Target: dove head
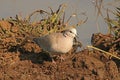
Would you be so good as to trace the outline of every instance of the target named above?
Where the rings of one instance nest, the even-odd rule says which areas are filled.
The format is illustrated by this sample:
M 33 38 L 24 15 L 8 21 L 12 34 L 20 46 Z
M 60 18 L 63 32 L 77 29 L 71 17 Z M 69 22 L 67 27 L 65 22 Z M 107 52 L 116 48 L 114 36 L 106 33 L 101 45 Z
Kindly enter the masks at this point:
M 71 37 L 74 38 L 77 34 L 77 30 L 74 28 L 69 28 L 71 29 L 67 29 L 65 32 L 66 35 Z

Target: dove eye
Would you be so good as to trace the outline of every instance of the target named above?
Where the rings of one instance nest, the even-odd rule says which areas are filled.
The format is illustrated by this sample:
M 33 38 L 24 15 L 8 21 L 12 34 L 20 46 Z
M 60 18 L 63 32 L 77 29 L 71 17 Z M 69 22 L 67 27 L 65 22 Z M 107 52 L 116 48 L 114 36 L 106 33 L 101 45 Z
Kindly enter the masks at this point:
M 73 33 L 71 30 L 70 33 Z

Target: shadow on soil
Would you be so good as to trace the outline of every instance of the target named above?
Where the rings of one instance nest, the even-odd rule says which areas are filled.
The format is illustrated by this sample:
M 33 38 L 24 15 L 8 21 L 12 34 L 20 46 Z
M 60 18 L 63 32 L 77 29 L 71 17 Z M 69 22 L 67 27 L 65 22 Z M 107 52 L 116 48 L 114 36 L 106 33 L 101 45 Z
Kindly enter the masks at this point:
M 17 52 L 17 50 L 20 54 L 19 57 L 21 61 L 24 60 L 29 60 L 33 63 L 37 64 L 41 64 L 45 61 L 50 61 L 51 63 L 52 59 L 49 54 L 43 51 L 39 52 L 38 53 L 34 51 L 34 49 L 31 50 L 33 51 L 24 50 L 26 49 L 22 47 L 20 48 L 16 46 L 11 47 L 8 51 L 11 52 Z

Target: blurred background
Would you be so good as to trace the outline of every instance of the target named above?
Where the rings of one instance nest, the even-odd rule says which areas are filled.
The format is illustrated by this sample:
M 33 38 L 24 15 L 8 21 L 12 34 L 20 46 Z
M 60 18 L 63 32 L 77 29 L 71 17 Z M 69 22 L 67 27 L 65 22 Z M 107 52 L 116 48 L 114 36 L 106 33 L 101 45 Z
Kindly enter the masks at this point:
M 120 6 L 120 0 L 0 0 L 0 19 L 5 18 L 5 19 L 11 17 L 15 17 L 16 15 L 17 14 L 23 17 L 23 18 L 27 16 L 31 13 L 36 10 L 41 10 L 39 9 L 46 10 L 44 11 L 50 12 L 49 6 L 50 7 L 55 11 L 57 10 L 60 4 L 66 4 L 67 6 L 65 11 L 66 17 L 66 19 L 73 14 L 76 13 L 79 20 L 85 20 L 87 16 L 88 18 L 87 22 L 86 22 L 78 27 L 77 28 L 79 39 L 83 44 L 83 46 L 90 45 L 90 43 L 91 37 L 93 33 L 101 32 L 103 33 L 107 33 L 107 25 L 104 20 L 104 19 L 106 16 L 106 11 L 101 8 L 101 12 L 103 16 L 102 18 L 100 14 L 97 14 L 98 12 L 95 6 L 96 6 L 96 1 L 103 1 L 103 2 L 102 6 L 106 9 L 109 8 L 111 10 L 115 10 L 115 7 Z M 77 24 L 77 22 L 76 18 L 72 18 L 70 21 L 70 25 Z M 111 15 L 110 13 L 110 17 L 113 17 L 112 13 Z

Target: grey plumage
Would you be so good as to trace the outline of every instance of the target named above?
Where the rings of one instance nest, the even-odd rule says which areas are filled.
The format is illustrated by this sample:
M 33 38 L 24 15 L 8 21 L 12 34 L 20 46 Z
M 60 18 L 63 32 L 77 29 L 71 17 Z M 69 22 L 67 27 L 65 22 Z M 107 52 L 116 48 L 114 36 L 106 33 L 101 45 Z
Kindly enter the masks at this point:
M 37 44 L 45 51 L 51 52 L 54 53 L 66 53 L 72 48 L 73 44 L 74 37 L 75 37 L 77 33 L 75 28 L 71 28 L 73 29 L 69 29 L 62 32 L 56 33 L 52 33 L 48 35 L 42 36 L 37 38 L 33 38 L 33 41 Z

